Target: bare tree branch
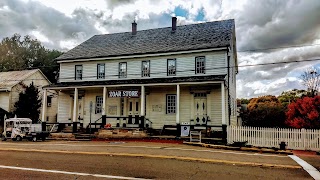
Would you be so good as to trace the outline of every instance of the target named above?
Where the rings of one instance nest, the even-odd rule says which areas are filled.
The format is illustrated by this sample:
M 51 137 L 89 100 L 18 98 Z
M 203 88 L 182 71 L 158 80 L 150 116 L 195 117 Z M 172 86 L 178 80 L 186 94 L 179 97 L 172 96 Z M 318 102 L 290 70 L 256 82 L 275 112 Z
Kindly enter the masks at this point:
M 308 69 L 301 75 L 302 84 L 307 87 L 307 91 L 311 93 L 312 96 L 316 95 L 316 94 L 318 91 L 320 83 L 320 70 L 317 68 L 313 68 L 315 67 Z

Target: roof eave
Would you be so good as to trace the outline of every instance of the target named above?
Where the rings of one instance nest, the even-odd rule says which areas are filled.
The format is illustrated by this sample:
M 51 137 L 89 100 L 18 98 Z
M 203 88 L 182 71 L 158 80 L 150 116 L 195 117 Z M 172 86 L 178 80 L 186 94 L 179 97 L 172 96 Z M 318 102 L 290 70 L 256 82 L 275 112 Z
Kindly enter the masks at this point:
M 192 49 L 183 51 L 172 51 L 156 52 L 144 53 L 138 54 L 140 53 L 130 54 L 117 55 L 107 56 L 102 56 L 86 57 L 74 58 L 56 59 L 57 63 L 75 61 L 86 61 L 90 60 L 111 59 L 121 59 L 138 57 L 142 57 L 159 56 L 165 55 L 180 54 L 184 54 L 196 52 L 211 51 L 216 51 L 227 50 L 227 48 L 231 45 L 225 45 L 227 46 L 223 46 L 210 48 Z

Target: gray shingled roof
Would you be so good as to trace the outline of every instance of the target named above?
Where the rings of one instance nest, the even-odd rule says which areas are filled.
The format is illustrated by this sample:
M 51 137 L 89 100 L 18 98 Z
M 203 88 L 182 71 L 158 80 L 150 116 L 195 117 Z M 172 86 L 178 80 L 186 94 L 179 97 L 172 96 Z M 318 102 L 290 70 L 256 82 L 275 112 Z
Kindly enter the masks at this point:
M 99 35 L 96 35 L 57 58 L 57 60 L 67 60 L 89 58 L 110 57 L 130 55 L 135 55 L 157 53 L 172 52 L 201 49 L 223 47 L 230 46 L 234 25 L 234 19 L 226 20 L 195 24 L 178 26 L 175 32 L 172 32 L 171 27 L 153 29 L 138 31 L 134 37 L 131 32 Z

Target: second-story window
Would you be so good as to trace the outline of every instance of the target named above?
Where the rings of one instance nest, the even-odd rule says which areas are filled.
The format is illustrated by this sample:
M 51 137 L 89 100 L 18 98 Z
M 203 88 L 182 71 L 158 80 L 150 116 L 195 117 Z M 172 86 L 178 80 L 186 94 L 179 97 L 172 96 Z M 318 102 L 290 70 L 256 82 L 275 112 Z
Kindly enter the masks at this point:
M 98 64 L 97 67 L 97 79 L 104 79 L 105 77 L 105 64 Z
M 205 57 L 203 56 L 198 56 L 200 57 L 196 57 L 195 60 L 195 74 L 205 74 L 205 68 L 206 70 L 205 65 Z
M 120 63 L 119 64 L 119 78 L 126 78 L 127 76 L 127 63 L 126 62 L 122 62 Z
M 142 61 L 142 77 L 150 77 L 150 61 Z
M 83 68 L 83 66 L 81 65 L 75 65 L 75 80 L 82 80 Z
M 170 76 L 175 76 L 176 74 L 176 59 L 168 59 L 167 62 L 167 75 Z

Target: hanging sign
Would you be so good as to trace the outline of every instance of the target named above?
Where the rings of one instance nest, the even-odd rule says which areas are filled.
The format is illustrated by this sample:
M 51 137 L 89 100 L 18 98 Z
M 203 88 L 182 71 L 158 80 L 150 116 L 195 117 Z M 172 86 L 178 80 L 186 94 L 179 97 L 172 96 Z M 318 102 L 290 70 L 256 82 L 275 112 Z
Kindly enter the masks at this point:
M 136 98 L 140 97 L 140 94 L 138 90 L 116 90 L 112 91 L 113 90 L 109 91 L 108 92 L 108 97 L 110 98 L 125 97 L 131 97 Z

